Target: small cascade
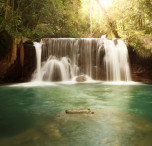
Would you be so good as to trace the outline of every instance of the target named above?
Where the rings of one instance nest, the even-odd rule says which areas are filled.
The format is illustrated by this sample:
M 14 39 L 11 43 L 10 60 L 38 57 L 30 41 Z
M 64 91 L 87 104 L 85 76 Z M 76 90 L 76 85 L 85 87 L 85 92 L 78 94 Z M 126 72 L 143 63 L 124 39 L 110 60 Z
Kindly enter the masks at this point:
M 115 39 L 111 40 L 105 39 L 104 41 L 104 45 L 105 55 L 104 60 L 106 69 L 107 79 L 109 81 L 122 81 L 120 80 L 126 81 L 130 81 L 131 79 L 130 74 L 130 70 L 128 62 L 128 52 L 127 48 L 125 44 L 122 40 L 117 40 Z
M 65 38 L 61 38 L 55 39 L 57 38 L 54 38 L 50 39 L 42 39 L 43 43 L 42 52 L 42 60 L 46 60 L 50 55 L 53 56 L 54 56 L 59 59 L 63 58 L 61 57 L 66 57 L 69 59 L 72 69 L 71 67 L 74 76 L 76 76 L 80 74 L 85 74 L 89 76 L 91 76 L 92 72 L 91 66 L 92 60 L 91 61 L 92 57 L 92 44 L 95 39 L 83 39 Z
M 50 56 L 47 61 L 43 63 L 42 70 L 42 74 L 41 79 L 47 81 L 65 81 L 70 80 L 73 76 L 73 71 L 70 63 L 69 62 L 68 58 L 64 57 L 62 57 L 59 61 L 59 59 L 53 56 Z
M 36 73 L 34 78 L 36 79 L 34 80 L 41 80 L 41 52 L 42 48 L 41 50 L 42 44 L 43 43 L 40 43 L 34 42 L 34 45 L 36 49 L 36 56 L 37 60 L 36 63 L 37 61 L 36 69 Z
M 110 40 L 104 37 L 100 38 L 45 38 L 41 40 L 41 43 L 33 43 L 36 49 L 37 59 L 37 68 L 33 76 L 33 80 L 48 81 L 65 81 L 72 80 L 73 77 L 84 75 L 88 76 L 93 79 L 99 80 L 118 81 L 131 81 L 128 59 L 128 52 L 127 48 L 125 44 L 122 40 Z

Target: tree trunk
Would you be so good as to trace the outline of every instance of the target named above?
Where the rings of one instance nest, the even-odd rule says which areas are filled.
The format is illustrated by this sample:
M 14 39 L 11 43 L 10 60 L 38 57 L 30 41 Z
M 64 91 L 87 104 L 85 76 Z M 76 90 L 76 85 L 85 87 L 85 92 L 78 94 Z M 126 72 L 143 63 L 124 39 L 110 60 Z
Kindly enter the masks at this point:
M 100 7 L 107 20 L 108 24 L 111 29 L 112 33 L 113 33 L 114 37 L 119 38 L 120 38 L 116 29 L 113 23 L 110 19 L 107 13 L 107 12 L 101 4 L 99 0 L 96 0 Z
M 92 38 L 92 4 L 90 0 L 90 9 L 89 7 L 90 15 L 90 34 Z

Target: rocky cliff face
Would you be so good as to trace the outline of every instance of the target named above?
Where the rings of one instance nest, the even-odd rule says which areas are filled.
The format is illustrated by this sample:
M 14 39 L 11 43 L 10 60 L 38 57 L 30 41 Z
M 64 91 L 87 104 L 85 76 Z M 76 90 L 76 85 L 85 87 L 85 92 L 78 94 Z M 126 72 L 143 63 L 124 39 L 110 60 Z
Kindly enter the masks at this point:
M 7 32 L 4 31 L 0 33 L 0 54 L 1 52 L 0 59 L 0 83 L 7 83 L 20 82 L 29 81 L 31 78 L 31 76 L 36 66 L 36 58 L 35 49 L 32 42 L 28 41 L 24 43 L 23 42 L 22 38 L 17 38 L 13 39 Z
M 36 67 L 36 58 L 35 49 L 32 42 L 27 42 L 23 43 L 22 40 L 21 40 L 19 44 L 15 44 L 17 45 L 16 57 L 17 56 L 13 63 L 11 64 L 7 70 L 3 79 L 4 82 L 21 82 L 30 81 L 31 79 L 32 74 L 34 71 Z
M 24 52 L 24 56 L 22 68 L 22 81 L 30 81 L 33 73 L 36 67 L 36 56 L 35 47 L 33 46 L 33 42 L 29 41 L 28 41 L 24 43 L 23 44 Z
M 129 52 L 130 64 L 131 70 L 132 80 L 135 81 L 139 82 L 152 83 L 152 56 L 150 56 L 146 58 L 140 57 L 135 51 L 134 52 L 132 48 L 129 48 Z

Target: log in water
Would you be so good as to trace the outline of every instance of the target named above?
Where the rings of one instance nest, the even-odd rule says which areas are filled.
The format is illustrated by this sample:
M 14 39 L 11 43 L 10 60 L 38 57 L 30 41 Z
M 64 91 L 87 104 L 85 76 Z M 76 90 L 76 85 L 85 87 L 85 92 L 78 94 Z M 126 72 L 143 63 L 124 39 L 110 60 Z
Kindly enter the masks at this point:
M 84 108 L 80 109 L 71 109 L 64 111 L 68 114 L 94 114 L 94 112 L 93 112 L 88 108 Z

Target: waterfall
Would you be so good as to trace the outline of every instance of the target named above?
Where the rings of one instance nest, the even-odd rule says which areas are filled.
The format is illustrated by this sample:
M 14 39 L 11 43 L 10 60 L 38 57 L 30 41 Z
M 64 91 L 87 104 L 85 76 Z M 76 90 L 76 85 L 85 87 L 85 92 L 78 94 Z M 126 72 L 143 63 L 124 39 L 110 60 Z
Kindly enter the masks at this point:
M 105 55 L 104 60 L 106 68 L 107 80 L 114 81 L 122 81 L 120 80 L 130 81 L 131 79 L 130 74 L 130 70 L 128 62 L 128 52 L 127 48 L 125 44 L 122 40 L 117 40 L 115 39 L 111 40 L 105 39 L 104 42 Z
M 36 49 L 36 56 L 37 60 L 36 63 L 37 61 L 36 70 L 36 74 L 35 79 L 37 80 L 41 80 L 41 51 L 42 43 L 40 43 L 34 42 L 34 45 Z
M 59 61 L 59 59 L 52 56 L 50 56 L 47 61 L 46 61 L 42 67 L 42 80 L 51 81 L 61 81 L 59 80 L 65 81 L 70 80 L 71 77 L 73 77 L 73 74 L 71 65 L 68 60 L 68 58 L 64 57 L 62 57 Z
M 104 37 L 100 38 L 43 38 L 40 43 L 33 43 L 36 49 L 37 59 L 37 68 L 33 76 L 33 80 L 52 81 L 67 81 L 77 76 L 85 75 L 97 80 L 120 81 L 130 81 L 131 79 L 130 75 L 130 71 L 128 59 L 128 51 L 126 46 L 123 40 L 118 40 L 114 39 L 110 40 Z

